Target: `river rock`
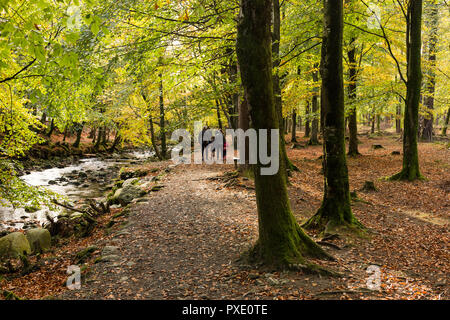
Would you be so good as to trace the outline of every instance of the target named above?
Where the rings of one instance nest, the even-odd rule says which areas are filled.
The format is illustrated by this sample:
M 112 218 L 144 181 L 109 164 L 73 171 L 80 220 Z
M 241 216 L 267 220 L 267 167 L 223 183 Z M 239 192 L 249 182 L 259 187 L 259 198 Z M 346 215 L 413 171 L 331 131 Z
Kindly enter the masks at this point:
M 12 257 L 14 258 L 18 257 L 23 254 L 30 254 L 31 250 L 30 245 L 26 237 L 23 233 L 18 232 L 14 232 L 0 238 L 0 260 Z
M 123 188 L 128 186 L 130 185 L 134 185 L 138 183 L 139 179 L 137 178 L 130 178 L 132 179 L 128 179 L 123 182 L 122 186 Z
M 87 178 L 88 177 L 87 173 L 81 171 L 81 172 L 78 173 L 78 176 L 81 178 Z
M 139 187 L 134 185 L 128 185 L 124 187 L 117 190 L 111 200 L 112 203 L 119 203 L 123 206 L 124 206 L 130 203 L 133 199 L 138 198 L 146 194 L 146 192 Z
M 42 251 L 46 251 L 50 249 L 51 245 L 51 237 L 50 233 L 47 229 L 39 228 L 33 228 L 35 229 L 31 229 L 26 232 L 26 237 L 30 245 L 31 249 L 33 253 L 38 253 Z

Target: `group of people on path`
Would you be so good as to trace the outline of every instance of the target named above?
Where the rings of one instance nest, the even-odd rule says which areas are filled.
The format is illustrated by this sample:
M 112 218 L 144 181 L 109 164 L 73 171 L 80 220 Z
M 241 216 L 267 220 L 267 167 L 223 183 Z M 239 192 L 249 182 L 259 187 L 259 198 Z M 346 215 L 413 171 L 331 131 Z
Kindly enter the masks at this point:
M 204 126 L 202 130 L 199 135 L 198 140 L 201 146 L 202 156 L 202 160 L 210 160 L 209 156 L 211 153 L 211 159 L 217 156 L 217 159 L 221 159 L 226 160 L 226 147 L 227 149 L 226 137 L 222 129 L 210 129 L 209 126 Z

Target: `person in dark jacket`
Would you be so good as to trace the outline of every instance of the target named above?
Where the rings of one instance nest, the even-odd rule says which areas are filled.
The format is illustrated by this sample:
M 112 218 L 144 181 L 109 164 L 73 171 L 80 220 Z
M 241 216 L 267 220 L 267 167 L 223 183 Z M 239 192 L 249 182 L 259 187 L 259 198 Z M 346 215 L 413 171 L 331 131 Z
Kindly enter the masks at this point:
M 205 126 L 199 135 L 199 142 L 201 145 L 202 156 L 202 160 L 208 159 L 208 152 L 207 147 L 210 143 L 211 137 L 211 133 L 209 129 L 209 127 Z

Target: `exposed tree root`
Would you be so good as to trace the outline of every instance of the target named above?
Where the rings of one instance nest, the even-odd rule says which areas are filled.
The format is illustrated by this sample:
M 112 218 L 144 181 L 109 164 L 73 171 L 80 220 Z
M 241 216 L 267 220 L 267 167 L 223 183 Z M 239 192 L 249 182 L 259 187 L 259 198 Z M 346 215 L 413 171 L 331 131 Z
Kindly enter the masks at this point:
M 393 176 L 387 178 L 387 180 L 392 181 L 411 181 L 418 180 L 422 181 L 426 180 L 426 178 L 420 174 L 419 170 L 412 170 L 404 169 L 398 173 L 393 175 Z
M 319 274 L 329 276 L 342 276 L 338 273 L 310 262 L 304 257 L 307 257 L 328 260 L 335 260 L 335 258 L 330 255 L 308 236 L 304 232 L 298 224 L 297 226 L 297 232 L 290 243 L 286 246 L 278 250 L 271 249 L 262 247 L 259 241 L 249 250 L 244 253 L 241 257 L 240 260 L 262 269 L 277 270 L 300 270 L 307 273 Z
M 344 235 L 349 236 L 351 235 L 364 236 L 366 232 L 366 228 L 354 217 L 348 220 L 344 219 L 344 214 L 336 215 L 340 218 L 338 218 L 324 214 L 324 209 L 320 208 L 316 214 L 314 215 L 303 224 L 302 227 L 308 230 L 316 230 L 320 231 L 323 237 L 331 235 Z M 335 210 L 339 210 L 336 207 Z
M 350 157 L 355 157 L 363 155 L 359 152 L 357 151 L 351 151 L 353 152 L 349 152 L 346 154 Z

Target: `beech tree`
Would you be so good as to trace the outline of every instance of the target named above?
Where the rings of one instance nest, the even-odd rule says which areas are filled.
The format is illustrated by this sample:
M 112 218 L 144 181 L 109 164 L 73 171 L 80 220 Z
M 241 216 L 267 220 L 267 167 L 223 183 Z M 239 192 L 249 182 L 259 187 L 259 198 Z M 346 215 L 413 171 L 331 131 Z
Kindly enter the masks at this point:
M 391 177 L 392 180 L 413 180 L 422 178 L 419 168 L 418 149 L 417 145 L 418 133 L 418 121 L 422 79 L 421 60 L 421 32 L 422 10 L 422 0 L 408 1 L 407 12 L 407 30 L 406 35 L 407 57 L 407 75 L 406 84 L 407 90 L 405 104 L 404 123 L 403 146 L 403 167 L 400 172 Z
M 324 145 L 323 143 L 324 157 L 323 163 L 324 171 L 324 195 L 322 204 L 317 213 L 303 225 L 307 228 L 312 228 L 322 230 L 326 233 L 331 233 L 343 229 L 359 229 L 363 228 L 362 224 L 355 218 L 352 212 L 350 202 L 348 171 L 346 164 L 344 106 L 344 93 L 342 53 L 343 29 L 343 0 L 324 0 L 324 16 L 323 37 L 321 57 L 321 68 L 322 84 L 321 93 L 322 104 Z
M 260 170 L 262 165 L 259 161 L 254 167 L 255 184 L 258 214 L 259 236 L 257 243 L 250 252 L 250 257 L 267 265 L 281 267 L 306 263 L 304 255 L 322 258 L 329 257 L 314 241 L 305 234 L 296 221 L 291 211 L 286 186 L 286 177 L 283 172 L 286 164 L 280 160 L 280 168 L 275 175 L 261 175 Z M 251 123 L 253 129 L 280 129 L 279 121 L 275 106 L 273 87 L 271 42 L 272 43 L 270 28 L 272 5 L 271 0 L 241 0 L 236 49 L 240 68 L 242 83 L 246 93 Z M 267 140 L 269 151 L 270 149 L 270 136 Z M 277 152 L 281 155 L 281 150 L 271 150 L 271 152 Z

